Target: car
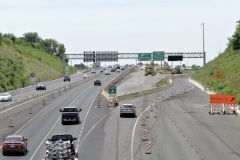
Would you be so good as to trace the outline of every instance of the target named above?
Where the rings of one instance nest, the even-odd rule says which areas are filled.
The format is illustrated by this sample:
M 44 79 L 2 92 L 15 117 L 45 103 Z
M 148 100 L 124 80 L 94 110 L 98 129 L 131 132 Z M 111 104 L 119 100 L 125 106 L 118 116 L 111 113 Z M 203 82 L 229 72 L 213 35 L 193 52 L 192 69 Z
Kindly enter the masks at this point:
M 115 72 L 115 69 L 113 68 L 112 67 L 111 72 Z
M 91 73 L 92 74 L 96 74 L 96 70 L 92 70 Z
M 21 135 L 8 135 L 4 140 L 2 147 L 2 153 L 4 156 L 8 154 L 6 153 L 21 153 L 23 156 L 27 151 L 27 139 L 25 138 Z
M 136 117 L 136 112 L 135 108 L 137 108 L 132 104 L 123 104 L 120 108 L 120 117 L 129 116 Z
M 83 111 L 81 109 L 77 109 L 77 108 L 73 106 L 69 106 L 67 107 L 63 107 L 65 108 L 58 110 L 61 112 L 62 112 L 61 118 L 62 122 L 62 124 L 65 124 L 67 122 L 75 122 L 77 124 L 81 123 L 80 122 L 80 116 L 79 112 Z
M 64 76 L 63 82 L 64 81 L 65 82 L 66 81 L 70 81 L 70 76 Z
M 100 69 L 100 73 L 103 73 L 105 71 L 101 70 Z
M 142 65 L 141 70 L 145 70 L 145 66 L 143 66 Z
M 94 81 L 94 85 L 101 85 L 101 81 L 99 79 L 95 79 Z
M 6 92 L 7 93 L 1 93 L 0 96 L 0 101 L 3 101 L 1 102 L 6 101 L 11 101 L 12 99 L 12 98 L 11 94 Z
M 123 67 L 121 67 L 121 70 L 125 70 L 125 68 Z
M 122 70 L 118 69 L 117 68 L 116 73 L 120 73 L 121 71 Z
M 106 70 L 105 73 L 105 75 L 110 75 L 110 72 Z
M 36 90 L 46 90 L 46 85 L 43 83 L 37 83 L 36 88 Z
M 84 73 L 83 78 L 88 78 L 88 76 L 89 75 L 85 74 Z

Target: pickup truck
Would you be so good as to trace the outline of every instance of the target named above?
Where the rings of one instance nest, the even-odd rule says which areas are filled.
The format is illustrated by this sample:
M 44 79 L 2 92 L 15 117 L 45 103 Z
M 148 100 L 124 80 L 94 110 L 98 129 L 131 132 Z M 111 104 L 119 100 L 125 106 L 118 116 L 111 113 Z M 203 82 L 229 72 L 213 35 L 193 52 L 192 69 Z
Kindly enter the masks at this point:
M 73 137 L 70 133 L 61 133 L 59 134 L 54 134 L 50 140 L 49 138 L 46 142 L 46 154 L 45 160 L 51 159 L 49 160 L 56 159 L 65 159 L 69 160 L 70 159 L 72 160 L 78 157 L 77 152 L 75 152 L 75 143 L 74 141 L 78 139 Z
M 79 112 L 83 111 L 80 109 L 79 110 L 75 107 L 66 107 L 62 110 L 61 108 L 60 111 L 61 112 L 62 112 L 61 118 L 62 122 L 62 124 L 65 124 L 65 122 L 75 122 L 77 124 L 81 123 L 80 122 L 80 116 Z

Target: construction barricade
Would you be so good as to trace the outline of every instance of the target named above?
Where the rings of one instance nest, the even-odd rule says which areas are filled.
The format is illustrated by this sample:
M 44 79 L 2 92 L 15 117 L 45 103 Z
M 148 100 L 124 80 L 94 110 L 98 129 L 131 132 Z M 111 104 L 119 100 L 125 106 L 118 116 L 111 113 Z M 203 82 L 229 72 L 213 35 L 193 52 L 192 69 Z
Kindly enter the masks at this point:
M 237 112 L 237 104 L 226 104 L 214 103 L 210 103 L 209 106 L 209 114 L 213 115 L 214 114 L 236 114 Z

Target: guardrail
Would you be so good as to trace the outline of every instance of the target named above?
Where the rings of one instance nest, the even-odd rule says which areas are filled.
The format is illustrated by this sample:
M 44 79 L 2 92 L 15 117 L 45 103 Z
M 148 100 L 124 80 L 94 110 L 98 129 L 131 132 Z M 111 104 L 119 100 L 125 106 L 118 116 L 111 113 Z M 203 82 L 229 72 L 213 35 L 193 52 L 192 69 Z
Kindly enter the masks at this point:
M 47 90 L 44 92 L 36 94 L 32 94 L 31 96 L 26 97 L 22 99 L 17 100 L 12 103 L 5 105 L 0 108 L 0 115 L 3 112 L 7 111 L 5 110 L 10 110 L 11 108 L 15 108 L 25 103 L 26 103 L 36 100 L 40 98 L 43 98 L 47 96 L 51 96 L 52 94 L 57 93 L 64 91 L 65 91 L 73 86 L 78 85 L 85 82 L 96 78 L 97 77 L 101 76 L 102 74 L 103 73 L 99 74 L 93 76 L 86 79 L 85 79 L 70 83 L 70 84 L 57 87 L 50 90 Z

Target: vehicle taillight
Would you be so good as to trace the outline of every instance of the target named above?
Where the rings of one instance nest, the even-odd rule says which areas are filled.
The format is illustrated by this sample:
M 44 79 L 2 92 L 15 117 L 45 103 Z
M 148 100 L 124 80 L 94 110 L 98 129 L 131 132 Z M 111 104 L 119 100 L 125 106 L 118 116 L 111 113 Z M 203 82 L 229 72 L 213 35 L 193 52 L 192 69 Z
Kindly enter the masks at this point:
M 7 148 L 8 144 L 4 143 L 3 146 L 3 148 Z
M 18 148 L 22 149 L 21 148 L 23 147 L 23 143 L 19 143 L 18 145 L 17 143 Z

